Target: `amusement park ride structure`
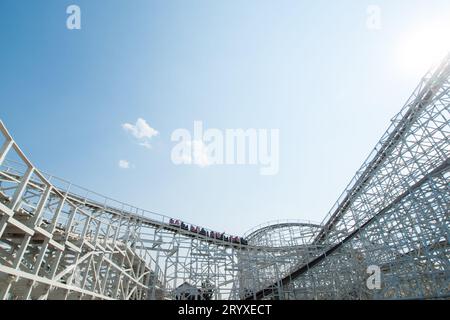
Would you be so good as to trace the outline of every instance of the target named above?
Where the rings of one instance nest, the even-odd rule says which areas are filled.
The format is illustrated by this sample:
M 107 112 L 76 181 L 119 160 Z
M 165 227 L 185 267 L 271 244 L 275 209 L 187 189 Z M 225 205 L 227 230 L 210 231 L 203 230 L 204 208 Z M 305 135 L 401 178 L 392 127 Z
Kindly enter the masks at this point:
M 0 121 L 0 299 L 300 299 L 433 299 L 450 298 L 450 55 L 425 76 L 406 104 L 391 122 L 390 126 L 322 223 L 299 221 L 278 221 L 262 225 L 239 237 L 219 233 L 113 200 L 41 172 L 28 159 Z M 370 289 L 366 284 L 368 266 L 377 266 L 381 273 L 380 288 Z

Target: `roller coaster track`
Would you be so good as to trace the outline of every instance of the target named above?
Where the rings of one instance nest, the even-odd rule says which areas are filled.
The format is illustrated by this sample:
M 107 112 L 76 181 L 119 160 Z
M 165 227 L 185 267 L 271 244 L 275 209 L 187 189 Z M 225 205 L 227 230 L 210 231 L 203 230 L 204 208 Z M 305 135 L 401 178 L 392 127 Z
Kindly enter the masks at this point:
M 443 218 L 442 224 L 444 229 L 441 242 L 446 243 L 444 259 L 448 259 L 448 243 L 449 235 L 448 226 L 450 197 L 449 193 L 450 149 L 449 137 L 450 95 L 450 56 L 449 54 L 435 71 L 426 75 L 410 100 L 393 121 L 391 126 L 350 184 L 327 219 L 313 243 L 318 244 L 326 243 L 329 247 L 322 254 L 299 266 L 288 275 L 256 293 L 247 299 L 261 299 L 267 296 L 279 296 L 279 289 L 288 285 L 307 273 L 316 266 L 325 261 L 347 243 L 359 235 L 368 227 L 406 198 L 426 185 L 432 183 L 432 178 L 439 178 L 443 181 L 442 194 L 442 199 L 432 199 L 440 202 Z M 403 190 L 401 194 L 396 197 L 391 196 L 387 190 L 383 190 L 380 179 L 400 174 L 391 169 L 385 170 L 390 164 L 390 158 L 402 159 L 405 155 L 402 148 L 407 149 L 409 153 L 412 146 L 408 144 L 412 137 L 417 147 L 425 146 L 424 140 L 428 138 L 432 143 L 428 146 L 431 154 L 424 152 L 426 148 L 418 152 L 412 157 L 413 161 L 420 164 L 418 172 L 410 171 L 416 175 L 402 176 L 395 185 L 396 191 Z M 357 213 L 351 212 L 352 206 L 370 191 L 379 195 L 380 209 L 373 205 L 376 201 L 365 203 L 367 210 L 361 210 Z M 448 262 L 444 274 L 449 277 Z M 448 286 L 446 292 L 443 296 L 448 296 Z M 377 193 L 372 191 L 378 187 Z M 345 220 L 346 215 L 351 217 Z M 414 248 L 411 252 L 417 252 Z M 409 168 L 405 165 L 404 170 Z M 415 181 L 413 185 L 408 184 Z M 423 132 L 418 133 L 419 129 Z
M 450 54 L 440 65 L 426 75 L 332 209 L 322 224 L 300 221 L 279 221 L 258 226 L 236 241 L 231 235 L 219 234 L 205 228 L 196 229 L 192 223 L 177 226 L 170 217 L 137 208 L 100 195 L 39 171 L 27 158 L 0 120 L 0 299 L 370 299 L 445 298 L 450 296 L 450 248 L 449 244 L 450 180 Z M 366 268 L 370 265 L 378 265 L 383 272 L 383 287 L 374 291 L 366 290 Z
M 76 194 L 59 189 L 57 190 L 62 194 L 66 194 L 67 199 L 76 205 L 86 207 L 95 210 L 100 210 L 113 215 L 119 215 L 125 213 L 137 220 L 136 221 L 153 228 L 162 229 L 173 233 L 177 233 L 186 237 L 199 239 L 204 242 L 211 243 L 215 245 L 222 246 L 233 247 L 241 250 L 245 249 L 252 250 L 262 250 L 266 251 L 275 250 L 291 247 L 292 246 L 274 248 L 271 246 L 253 245 L 237 243 L 232 242 L 210 237 L 199 233 L 183 229 L 167 222 L 149 218 L 145 216 L 141 216 L 129 211 L 124 211 L 114 207 L 104 205 L 98 202 L 85 198 L 83 198 Z M 295 223 L 282 223 L 268 226 L 260 230 L 256 230 L 260 233 L 270 228 L 288 226 L 303 226 L 315 228 L 321 228 L 319 225 L 311 223 L 297 222 Z M 2 182 L 10 181 L 8 182 L 18 181 L 21 179 L 21 175 L 13 174 L 6 174 L 9 170 L 7 169 L 2 173 L 3 177 Z M 42 190 L 45 185 L 39 185 L 31 180 L 29 184 L 34 188 Z M 164 218 L 162 219 L 169 221 L 170 218 L 155 214 Z M 3 195 L 3 199 L 9 201 L 9 199 Z M 206 229 L 208 233 L 213 230 Z M 256 234 L 250 234 L 250 238 Z
M 377 219 L 388 212 L 398 204 L 411 193 L 419 189 L 428 181 L 432 178 L 442 174 L 442 173 L 450 170 L 450 159 L 447 159 L 444 163 L 435 169 L 421 180 L 397 198 L 390 204 L 352 232 L 337 244 L 328 249 L 322 254 L 310 261 L 281 280 L 281 285 L 285 286 L 295 279 L 304 274 L 326 259 L 329 256 L 355 237 L 363 230 Z M 260 299 L 277 291 L 280 284 L 279 280 L 270 287 L 262 290 L 255 294 L 256 299 Z M 414 250 L 406 254 L 411 254 L 417 251 Z M 249 297 L 248 301 L 255 297 Z M 446 241 L 442 242 L 447 245 Z
M 227 269 L 237 268 L 235 260 L 236 252 L 279 252 L 296 250 L 309 251 L 304 245 L 280 247 L 235 243 L 184 229 L 170 223 L 171 218 L 152 212 L 142 210 L 103 197 L 69 183 L 67 187 L 61 187 L 65 181 L 41 172 L 28 160 L 0 120 L 0 130 L 4 137 L 0 161 L 0 263 L 0 298 L 32 299 L 160 299 L 172 294 L 167 288 L 167 266 L 172 255 L 182 252 L 178 242 L 187 242 L 190 247 L 207 245 L 208 249 L 203 253 L 191 252 L 188 257 L 198 263 L 198 256 L 221 253 L 230 260 L 230 265 L 222 268 L 224 275 Z M 165 270 L 164 275 L 158 259 L 165 254 Z M 214 258 L 213 264 L 220 264 L 222 257 Z M 173 281 L 178 284 L 178 277 L 175 273 Z M 143 230 L 153 232 L 150 237 Z M 183 264 L 177 261 L 176 268 Z M 6 154 L 13 154 L 8 160 Z M 169 235 L 172 239 L 162 239 Z M 234 282 L 232 278 L 224 282 Z M 231 274 L 235 276 L 236 269 Z M 151 253 L 156 251 L 156 256 Z

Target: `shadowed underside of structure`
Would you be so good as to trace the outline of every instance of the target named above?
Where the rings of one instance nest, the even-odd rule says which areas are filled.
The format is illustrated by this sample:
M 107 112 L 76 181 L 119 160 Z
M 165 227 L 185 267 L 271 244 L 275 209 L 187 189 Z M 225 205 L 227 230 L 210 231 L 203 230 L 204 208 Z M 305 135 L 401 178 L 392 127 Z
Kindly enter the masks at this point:
M 299 221 L 279 221 L 262 225 L 247 233 L 245 242 L 228 241 L 229 237 L 207 236 L 213 233 L 205 229 L 204 233 L 174 226 L 171 218 L 118 202 L 41 172 L 30 162 L 0 121 L 0 151 L 0 299 L 291 299 L 393 299 L 416 298 L 422 299 L 445 298 L 450 297 L 450 222 L 450 55 L 441 64 L 425 76 L 407 103 L 393 120 L 390 126 L 322 224 Z M 381 272 L 381 287 L 370 290 L 366 284 L 368 266 L 377 266 Z

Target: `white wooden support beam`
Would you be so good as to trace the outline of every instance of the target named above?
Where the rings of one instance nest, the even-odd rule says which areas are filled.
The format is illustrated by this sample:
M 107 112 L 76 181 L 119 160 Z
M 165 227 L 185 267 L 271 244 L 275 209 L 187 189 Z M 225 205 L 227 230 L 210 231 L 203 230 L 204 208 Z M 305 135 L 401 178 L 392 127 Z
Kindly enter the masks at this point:
M 46 238 L 43 243 L 41 247 L 40 251 L 32 270 L 31 274 L 34 275 L 38 276 L 41 265 L 46 253 L 50 239 L 51 238 Z M 26 293 L 25 296 L 25 300 L 29 300 L 31 296 L 32 290 L 35 283 L 35 281 L 33 281 L 32 285 L 28 288 Z
M 73 206 L 70 210 L 71 210 L 71 212 L 68 220 L 65 227 L 66 234 L 65 236 L 65 240 L 66 242 L 69 238 L 70 231 L 72 227 L 74 218 L 77 212 L 77 208 Z
M 65 204 L 66 198 L 65 196 L 61 196 L 61 200 L 55 212 L 48 230 L 51 233 L 53 233 L 56 227 L 57 222 L 60 214 Z
M 17 253 L 12 267 L 15 268 L 19 268 L 20 264 L 21 261 L 25 253 L 31 238 L 31 236 L 27 234 L 26 234 L 23 240 Z
M 10 208 L 14 211 L 18 210 L 22 199 L 22 197 L 29 182 L 34 171 L 34 167 L 29 167 L 26 172 L 24 176 L 22 178 L 20 183 L 13 196 L 12 200 L 10 204 Z
M 5 214 L 5 215 L 2 216 L 0 220 L 0 239 L 2 235 L 6 228 L 8 219 L 10 218 L 10 216 Z
M 2 165 L 4 161 L 5 160 L 7 155 L 14 143 L 13 140 L 6 140 L 4 144 L 2 146 L 0 150 L 0 165 Z
M 34 215 L 29 222 L 29 227 L 34 226 L 39 223 L 39 219 L 40 219 L 43 213 L 48 200 L 52 190 L 52 186 L 47 184 L 46 189 L 39 202 L 35 212 Z
M 0 272 L 12 275 L 13 276 L 27 279 L 36 281 L 48 285 L 51 289 L 52 285 L 54 287 L 72 291 L 80 292 L 80 293 L 97 298 L 107 300 L 113 300 L 109 297 L 100 295 L 90 291 L 81 289 L 74 286 L 65 285 L 65 284 L 54 281 L 50 279 L 29 274 L 25 272 L 1 265 L 0 266 Z
M 86 285 L 89 274 L 89 270 L 90 270 L 93 258 L 93 254 L 92 253 L 89 257 L 89 259 L 86 265 L 86 270 L 84 272 L 84 276 L 81 284 L 81 288 L 84 289 Z

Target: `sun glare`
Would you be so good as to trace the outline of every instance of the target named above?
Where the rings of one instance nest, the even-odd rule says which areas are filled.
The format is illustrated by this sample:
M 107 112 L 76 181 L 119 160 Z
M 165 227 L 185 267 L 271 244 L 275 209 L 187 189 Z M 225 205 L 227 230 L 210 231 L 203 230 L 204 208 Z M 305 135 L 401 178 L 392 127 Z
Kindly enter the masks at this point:
M 404 69 L 409 73 L 424 73 L 431 67 L 436 64 L 450 52 L 450 24 L 438 24 L 434 23 L 425 26 L 412 32 L 407 33 L 400 45 L 397 54 L 397 58 L 402 69 Z

